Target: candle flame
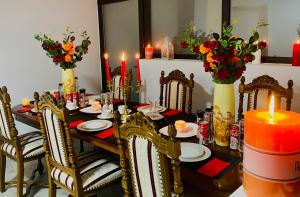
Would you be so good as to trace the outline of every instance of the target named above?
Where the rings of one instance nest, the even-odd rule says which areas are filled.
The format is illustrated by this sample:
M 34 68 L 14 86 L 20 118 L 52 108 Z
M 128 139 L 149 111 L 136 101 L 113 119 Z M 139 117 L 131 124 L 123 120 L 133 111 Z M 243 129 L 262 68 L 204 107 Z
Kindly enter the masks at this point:
M 122 51 L 121 57 L 121 61 L 125 61 L 126 57 L 125 53 L 123 52 Z
M 297 40 L 297 44 L 300 44 L 300 40 Z
M 157 43 L 156 46 L 157 49 L 161 48 L 160 47 L 159 43 Z
M 271 98 L 269 106 L 269 113 L 271 117 L 274 117 L 274 107 L 275 109 L 274 104 L 275 106 L 274 101 L 274 95 L 272 95 Z
M 147 46 L 147 48 L 150 48 L 151 46 L 150 42 Z
M 104 59 L 108 59 L 109 57 L 108 53 L 104 53 Z
M 137 52 L 135 56 L 137 60 L 138 59 L 140 58 L 140 54 L 138 53 Z

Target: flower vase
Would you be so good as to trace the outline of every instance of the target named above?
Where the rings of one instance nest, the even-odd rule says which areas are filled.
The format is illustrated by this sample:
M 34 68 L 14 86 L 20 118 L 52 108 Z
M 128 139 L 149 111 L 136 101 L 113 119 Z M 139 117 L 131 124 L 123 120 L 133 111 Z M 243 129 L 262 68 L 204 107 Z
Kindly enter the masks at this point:
M 76 85 L 74 73 L 74 69 L 63 69 L 62 72 L 62 76 L 63 92 L 65 98 L 66 96 L 66 95 L 70 94 L 76 91 Z
M 229 139 L 231 126 L 233 125 L 235 118 L 234 119 L 235 113 L 235 104 L 234 89 L 234 85 L 233 83 L 231 84 L 215 84 L 214 95 L 213 114 L 214 114 L 213 118 L 213 122 L 215 134 L 215 141 L 217 145 L 222 146 L 228 146 L 229 144 Z

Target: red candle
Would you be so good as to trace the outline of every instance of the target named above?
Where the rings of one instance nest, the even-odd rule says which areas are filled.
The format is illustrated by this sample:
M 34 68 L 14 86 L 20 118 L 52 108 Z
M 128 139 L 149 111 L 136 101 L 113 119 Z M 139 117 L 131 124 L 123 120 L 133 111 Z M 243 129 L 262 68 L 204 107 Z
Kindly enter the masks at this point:
M 121 58 L 121 81 L 122 85 L 125 85 L 125 81 L 126 69 L 126 64 L 125 60 L 126 58 L 125 53 L 122 53 Z
M 153 48 L 149 43 L 145 49 L 145 58 L 148 59 L 152 59 L 153 57 Z
M 140 56 L 139 54 L 136 54 L 136 60 L 137 74 L 137 80 L 140 81 L 141 81 L 140 70 L 140 66 L 139 62 Z
M 292 65 L 295 66 L 300 66 L 300 42 L 298 39 L 297 44 L 296 42 L 293 46 L 293 50 Z
M 104 55 L 105 63 L 106 73 L 107 81 L 110 81 L 111 79 L 109 68 L 109 65 L 108 60 L 109 56 L 106 52 Z

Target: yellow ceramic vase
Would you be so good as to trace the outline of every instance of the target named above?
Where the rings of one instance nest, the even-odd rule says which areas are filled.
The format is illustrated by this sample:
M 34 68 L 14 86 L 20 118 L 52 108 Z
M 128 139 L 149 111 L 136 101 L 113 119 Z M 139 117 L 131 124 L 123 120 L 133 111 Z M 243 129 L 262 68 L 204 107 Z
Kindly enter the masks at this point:
M 64 96 L 67 96 L 65 95 L 70 94 L 76 91 L 76 84 L 75 80 L 74 71 L 73 69 L 64 69 L 66 70 L 62 70 L 62 76 L 63 92 Z
M 235 105 L 234 88 L 234 84 L 215 84 L 214 96 L 213 113 L 214 113 L 213 120 L 215 135 L 215 141 L 217 145 L 222 146 L 228 146 L 229 144 L 230 129 L 235 120 L 234 115 L 235 117 Z

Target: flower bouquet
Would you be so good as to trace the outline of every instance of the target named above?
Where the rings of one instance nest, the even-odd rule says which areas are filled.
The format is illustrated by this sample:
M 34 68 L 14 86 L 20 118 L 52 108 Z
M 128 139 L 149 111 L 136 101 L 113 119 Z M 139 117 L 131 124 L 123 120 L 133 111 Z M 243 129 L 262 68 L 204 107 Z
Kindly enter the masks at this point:
M 215 83 L 213 112 L 214 114 L 213 120 L 216 145 L 225 146 L 229 146 L 229 136 L 231 127 L 235 120 L 235 111 L 234 82 L 240 78 L 246 69 L 246 63 L 251 62 L 256 57 L 252 54 L 259 49 L 262 49 L 266 47 L 266 42 L 258 41 L 259 37 L 258 28 L 267 25 L 267 24 L 261 21 L 252 33 L 251 37 L 248 40 L 232 35 L 233 25 L 224 26 L 223 29 L 222 36 L 217 33 L 208 34 L 195 29 L 194 25 L 190 25 L 188 29 L 184 32 L 181 47 L 189 49 L 198 59 L 203 61 L 203 66 L 205 71 L 210 73 Z
M 64 96 L 72 93 L 76 91 L 76 87 L 74 73 L 73 67 L 74 68 L 76 67 L 76 63 L 82 60 L 82 56 L 88 52 L 88 48 L 91 43 L 89 36 L 87 34 L 84 30 L 81 35 L 82 39 L 81 43 L 78 45 L 76 47 L 74 43 L 75 39 L 74 32 L 69 30 L 67 27 L 67 33 L 64 34 L 64 38 L 62 43 L 54 40 L 45 34 L 39 34 L 35 35 L 35 39 L 42 43 L 42 48 L 46 51 L 46 55 L 51 58 L 55 65 L 59 65 L 63 69 L 62 74 L 62 79 Z

